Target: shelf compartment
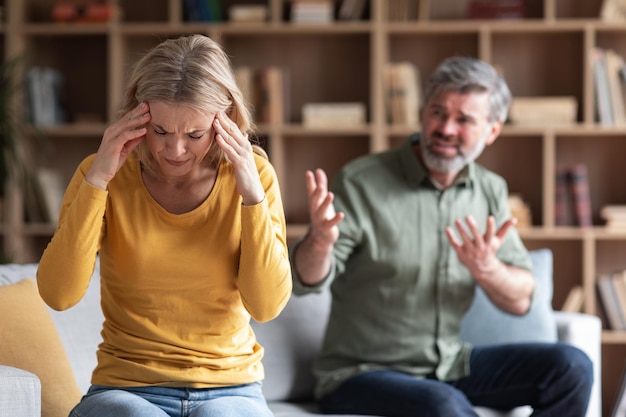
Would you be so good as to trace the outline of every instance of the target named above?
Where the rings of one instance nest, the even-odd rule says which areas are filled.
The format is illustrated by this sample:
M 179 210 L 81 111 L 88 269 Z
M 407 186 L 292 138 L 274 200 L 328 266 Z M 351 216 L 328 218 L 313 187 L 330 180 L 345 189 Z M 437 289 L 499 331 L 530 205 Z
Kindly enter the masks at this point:
M 543 154 L 543 136 L 526 136 L 502 134 L 492 145 L 487 147 L 477 161 L 487 168 L 507 179 L 509 193 L 518 194 L 530 206 L 533 225 L 537 226 L 542 224 L 543 214 Z M 524 175 L 519 174 L 524 171 Z
M 439 63 L 444 59 L 452 55 L 479 56 L 479 32 L 474 30 L 467 30 L 450 33 L 442 33 L 438 31 L 425 30 L 427 31 L 407 31 L 390 33 L 387 42 L 387 48 L 389 52 L 388 62 L 409 61 L 418 67 L 422 85 Z
M 584 91 L 584 32 L 580 30 L 574 30 L 565 32 L 548 30 L 528 33 L 523 33 L 494 30 L 491 35 L 492 53 L 492 63 L 501 70 L 512 92 L 513 97 L 572 96 L 576 98 L 577 104 L 577 122 L 582 121 L 585 98 Z M 568 62 L 567 71 L 563 71 L 563 66 L 554 65 L 554 54 L 557 50 L 559 54 L 559 62 Z
M 169 8 L 168 8 L 170 1 L 164 0 L 156 0 L 151 1 L 149 6 L 135 0 L 117 0 L 120 8 L 121 20 L 123 22 L 152 22 L 167 23 L 169 20 Z M 182 0 L 180 1 L 181 7 L 184 1 Z
M 284 138 L 284 150 L 285 172 L 280 174 L 286 216 L 288 223 L 309 223 L 308 200 L 306 189 L 305 176 L 306 170 L 313 170 L 317 168 L 323 168 L 331 181 L 343 165 L 355 158 L 369 153 L 369 136 L 338 136 L 326 135 L 320 136 L 312 133 L 308 136 L 288 136 Z
M 100 143 L 102 134 L 94 136 L 78 137 L 61 137 L 49 138 L 45 147 L 40 150 L 40 164 L 45 167 L 54 169 L 56 171 L 61 173 L 66 185 L 68 184 L 77 167 L 84 158 L 90 154 L 97 152 Z
M 544 240 L 526 237 L 521 234 L 525 244 L 529 250 L 535 250 L 545 248 L 549 248 L 553 254 L 553 279 L 554 285 L 552 305 L 554 309 L 560 309 L 565 301 L 569 292 L 572 287 L 583 285 L 583 243 L 579 240 L 558 238 L 545 236 Z
M 572 0 L 555 0 L 555 15 L 556 19 L 599 19 L 602 4 L 602 0 L 570 1 Z
M 609 344 L 605 343 L 605 337 L 606 332 L 603 332 L 603 342 L 601 350 L 602 364 L 602 368 L 601 372 L 602 378 L 602 416 L 611 416 L 613 405 L 617 399 L 626 368 L 625 360 L 626 356 L 626 337 L 618 344 L 611 343 Z
M 555 166 L 566 166 L 578 163 L 584 163 L 587 167 L 589 179 L 589 186 L 593 221 L 593 225 L 601 225 L 605 222 L 600 218 L 600 210 L 604 205 L 613 204 L 626 204 L 626 189 L 620 181 L 606 179 L 617 179 L 626 177 L 626 165 L 624 165 L 623 157 L 626 153 L 626 135 L 603 135 L 599 129 L 595 135 L 556 135 L 556 157 Z
M 295 32 L 282 33 L 263 33 L 252 36 L 228 33 L 223 35 L 221 42 L 228 52 L 234 66 L 245 66 L 258 67 L 277 66 L 285 70 L 287 78 L 287 95 L 285 104 L 287 108 L 287 123 L 302 123 L 302 108 L 304 104 L 316 102 L 360 102 L 366 105 L 366 118 L 370 121 L 370 34 L 348 32 L 315 34 Z
M 84 119 L 95 120 L 102 122 L 106 120 L 108 96 L 107 55 L 107 37 L 100 35 L 69 35 L 63 34 L 52 36 L 41 35 L 29 35 L 26 40 L 25 55 L 25 65 L 27 69 L 35 66 L 50 67 L 55 69 L 63 75 L 62 92 L 61 92 L 67 123 L 73 123 Z M 89 94 L 85 90 L 85 86 L 89 86 Z M 80 57 L 76 55 L 76 51 L 81 51 Z

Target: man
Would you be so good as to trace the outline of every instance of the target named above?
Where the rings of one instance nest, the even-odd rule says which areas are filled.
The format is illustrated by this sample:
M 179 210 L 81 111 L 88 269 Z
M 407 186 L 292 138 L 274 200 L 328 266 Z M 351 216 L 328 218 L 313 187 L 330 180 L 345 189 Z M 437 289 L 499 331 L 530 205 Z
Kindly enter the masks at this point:
M 485 148 L 496 140 L 505 122 L 512 96 L 505 82 L 489 64 L 476 59 L 455 56 L 442 62 L 427 82 L 421 118 L 422 130 L 399 148 L 357 159 L 345 167 L 337 176 L 329 192 L 325 173 L 321 169 L 306 174 L 311 220 L 308 234 L 291 248 L 295 294 L 318 291 L 329 284 L 334 298 L 323 347 L 314 369 L 318 381 L 316 392 L 322 412 L 411 417 L 476 416 L 473 405 L 502 409 L 531 404 L 537 416 L 584 417 L 593 380 L 591 362 L 582 351 L 565 344 L 519 344 L 471 348 L 459 340 L 460 321 L 472 302 L 476 284 L 482 288 L 498 309 L 521 316 L 530 308 L 534 285 L 529 256 L 515 228 L 507 204 L 507 187 L 504 179 L 473 162 Z

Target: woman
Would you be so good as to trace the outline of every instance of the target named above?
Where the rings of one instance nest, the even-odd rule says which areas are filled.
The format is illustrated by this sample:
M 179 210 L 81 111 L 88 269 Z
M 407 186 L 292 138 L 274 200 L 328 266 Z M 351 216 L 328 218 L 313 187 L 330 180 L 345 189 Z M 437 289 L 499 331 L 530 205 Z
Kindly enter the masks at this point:
M 260 322 L 276 318 L 288 300 L 292 286 L 286 243 L 286 229 L 279 188 L 272 166 L 250 143 L 247 133 L 251 127 L 250 118 L 227 57 L 217 43 L 202 35 L 167 40 L 147 53 L 135 66 L 127 91 L 123 117 L 106 129 L 99 150 L 80 164 L 66 191 L 58 227 L 39 264 L 38 283 L 42 297 L 53 309 L 64 310 L 76 304 L 86 291 L 98 254 L 100 258 L 102 307 L 105 319 L 102 331 L 103 341 L 97 352 L 98 364 L 92 375 L 92 387 L 69 416 L 134 416 L 272 416 L 261 391 L 263 349 L 256 341 L 249 324 L 251 317 Z

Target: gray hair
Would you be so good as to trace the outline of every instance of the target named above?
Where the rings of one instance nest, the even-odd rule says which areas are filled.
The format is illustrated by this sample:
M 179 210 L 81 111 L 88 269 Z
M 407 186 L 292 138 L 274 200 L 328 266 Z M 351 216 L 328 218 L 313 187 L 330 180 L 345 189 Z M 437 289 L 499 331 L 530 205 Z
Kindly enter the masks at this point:
M 512 96 L 506 81 L 500 76 L 493 66 L 479 59 L 469 57 L 455 56 L 446 59 L 438 66 L 426 82 L 424 94 L 424 103 L 428 103 L 432 97 L 442 92 L 457 92 L 463 94 L 474 92 L 488 92 L 490 105 L 488 118 L 491 123 L 498 121 L 502 122 L 506 121 Z

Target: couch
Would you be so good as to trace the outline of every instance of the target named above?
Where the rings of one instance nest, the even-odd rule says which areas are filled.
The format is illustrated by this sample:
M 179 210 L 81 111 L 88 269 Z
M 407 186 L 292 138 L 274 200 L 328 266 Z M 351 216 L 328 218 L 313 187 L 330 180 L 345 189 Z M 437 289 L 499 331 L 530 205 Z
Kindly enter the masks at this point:
M 64 417 L 88 387 L 91 372 L 96 362 L 95 350 L 100 340 L 100 329 L 103 318 L 99 306 L 99 280 L 97 267 L 86 295 L 77 305 L 64 312 L 53 311 L 46 307 L 38 296 L 35 281 L 36 264 L 18 265 L 0 265 L 0 403 L 0 417 Z M 318 415 L 312 396 L 314 381 L 311 371 L 311 363 L 320 345 L 330 305 L 330 297 L 327 291 L 323 293 L 291 298 L 285 309 L 278 318 L 267 323 L 253 323 L 253 328 L 265 350 L 264 364 L 266 372 L 263 388 L 267 399 L 276 417 L 301 417 Z M 531 252 L 538 284 L 530 314 L 522 317 L 515 317 L 497 311 L 478 289 L 474 302 L 463 323 L 462 338 L 473 343 L 490 343 L 532 341 L 561 341 L 573 344 L 587 352 L 595 366 L 595 381 L 587 417 L 601 417 L 600 390 L 600 343 L 601 323 L 597 317 L 580 313 L 552 312 L 552 253 L 546 249 Z M 485 417 L 514 417 L 528 416 L 531 411 L 528 407 L 521 407 L 506 413 L 477 407 L 479 415 Z

